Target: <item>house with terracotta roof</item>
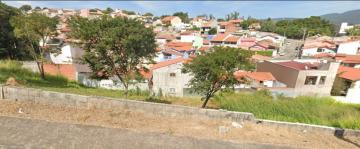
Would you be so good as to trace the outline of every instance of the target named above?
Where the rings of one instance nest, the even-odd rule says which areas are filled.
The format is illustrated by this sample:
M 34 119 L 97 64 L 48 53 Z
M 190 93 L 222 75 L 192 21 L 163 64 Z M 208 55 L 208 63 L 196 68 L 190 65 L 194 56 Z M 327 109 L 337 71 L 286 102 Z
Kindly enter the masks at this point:
M 218 33 L 233 33 L 240 30 L 241 29 L 242 29 L 241 25 L 240 25 L 242 21 L 241 19 L 236 19 L 238 20 L 231 20 L 227 22 L 218 22 L 218 27 L 217 29 Z
M 209 20 L 209 21 L 202 24 L 201 29 L 201 34 L 209 34 L 207 33 L 211 30 L 209 29 L 216 28 L 217 28 L 217 24 L 218 24 L 216 20 Z
M 334 56 L 336 61 L 341 63 L 341 65 L 349 67 L 360 68 L 360 55 L 350 55 L 342 54 L 338 54 Z
M 343 102 L 354 103 L 360 104 L 360 69 L 349 67 L 344 66 L 340 66 L 338 70 L 338 77 L 344 80 L 345 82 L 346 87 L 344 91 L 345 95 L 345 98 L 335 98 Z
M 173 26 L 171 27 L 176 27 L 176 28 L 181 26 L 182 24 L 182 19 L 181 21 L 180 17 L 176 16 L 169 16 L 165 17 L 161 20 L 163 24 Z
M 325 53 L 335 55 L 336 53 L 336 44 L 334 42 L 326 40 L 309 40 L 311 41 L 306 41 L 302 49 L 301 54 L 303 56 L 309 56 L 311 57 L 316 55 Z
M 188 93 L 189 92 L 189 88 L 187 84 L 191 78 L 190 74 L 182 73 L 181 71 L 183 64 L 186 60 L 188 60 L 181 57 L 174 59 L 170 60 L 161 62 L 158 63 L 153 65 L 150 70 L 151 70 L 152 75 L 151 80 L 152 87 L 151 85 L 152 91 L 156 94 L 160 93 L 161 91 L 164 96 L 177 96 L 181 97 Z
M 240 82 L 244 82 L 246 83 L 241 83 L 235 86 L 235 88 L 262 88 L 267 87 L 265 88 L 273 87 L 276 80 L 274 76 L 269 72 L 250 72 L 239 70 L 234 73 L 235 78 Z
M 190 31 L 186 31 L 181 33 L 180 34 L 180 41 L 183 42 L 191 42 L 193 47 L 196 49 L 201 47 L 203 44 L 203 39 L 200 34 L 199 32 Z
M 329 96 L 336 76 L 336 73 L 339 67 L 339 62 L 329 62 L 321 60 L 313 59 L 315 60 L 301 60 L 273 60 L 261 62 L 257 64 L 257 72 L 270 72 L 274 76 L 276 80 L 286 85 L 286 88 L 271 90 L 276 93 L 281 93 L 287 96 L 295 96 L 308 95 Z
M 233 47 L 238 47 L 238 46 L 240 43 L 241 37 L 230 34 L 218 34 L 215 36 L 210 40 L 212 46 L 213 45 L 215 46 L 218 45 Z

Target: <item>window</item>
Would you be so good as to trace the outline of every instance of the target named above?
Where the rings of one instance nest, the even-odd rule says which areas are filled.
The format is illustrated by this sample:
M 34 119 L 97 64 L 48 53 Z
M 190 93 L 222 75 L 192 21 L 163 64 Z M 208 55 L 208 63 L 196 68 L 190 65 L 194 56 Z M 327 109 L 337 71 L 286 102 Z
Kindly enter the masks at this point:
M 320 78 L 319 85 L 321 85 L 325 84 L 326 78 L 326 76 L 321 76 Z
M 170 88 L 169 91 L 171 93 L 175 93 L 175 88 Z
M 325 51 L 321 48 L 319 48 L 318 47 L 317 52 L 323 52 Z
M 305 80 L 305 85 L 315 85 L 316 84 L 317 76 L 307 76 Z
M 176 75 L 176 73 L 170 73 L 170 77 L 175 77 Z

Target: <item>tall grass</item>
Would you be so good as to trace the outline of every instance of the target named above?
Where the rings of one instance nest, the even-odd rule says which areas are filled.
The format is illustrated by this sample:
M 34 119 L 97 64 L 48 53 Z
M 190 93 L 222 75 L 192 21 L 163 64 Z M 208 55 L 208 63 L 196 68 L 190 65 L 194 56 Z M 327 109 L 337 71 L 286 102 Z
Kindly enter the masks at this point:
M 265 91 L 261 91 L 254 93 L 224 93 L 215 97 L 221 108 L 234 111 L 251 112 L 258 118 L 285 121 L 324 125 L 343 128 L 360 129 L 360 105 L 346 104 L 337 102 L 331 98 L 327 97 L 307 97 L 287 98 L 279 96 L 275 98 Z
M 0 61 L 0 83 L 5 83 L 8 78 L 12 77 L 22 85 L 24 86 L 38 88 L 46 90 L 71 93 L 84 95 L 103 96 L 117 98 L 122 98 L 126 97 L 123 91 L 117 90 L 113 90 L 98 88 L 87 87 L 74 81 L 71 81 L 62 76 L 46 75 L 45 80 L 42 80 L 39 73 L 35 73 L 27 69 L 20 67 L 22 66 L 21 62 L 15 61 L 11 61 L 7 60 L 5 61 Z M 138 90 L 130 90 L 127 98 L 134 99 L 145 99 L 149 94 L 149 92 Z

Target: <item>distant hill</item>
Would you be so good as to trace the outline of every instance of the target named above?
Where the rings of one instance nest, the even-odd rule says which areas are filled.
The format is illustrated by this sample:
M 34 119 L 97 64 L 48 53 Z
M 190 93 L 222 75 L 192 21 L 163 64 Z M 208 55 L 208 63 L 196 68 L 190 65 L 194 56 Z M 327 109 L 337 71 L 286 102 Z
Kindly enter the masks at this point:
M 319 16 L 323 18 L 327 20 L 328 20 L 332 23 L 338 26 L 343 22 L 348 22 L 350 24 L 360 24 L 360 9 L 356 10 L 353 10 L 342 13 L 332 13 Z

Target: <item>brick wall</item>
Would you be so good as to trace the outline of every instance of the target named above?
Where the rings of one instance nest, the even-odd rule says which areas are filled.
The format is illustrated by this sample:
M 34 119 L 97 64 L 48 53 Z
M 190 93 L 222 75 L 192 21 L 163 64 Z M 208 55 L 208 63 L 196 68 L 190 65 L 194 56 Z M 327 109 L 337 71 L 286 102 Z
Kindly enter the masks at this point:
M 76 80 L 76 69 L 74 65 L 70 64 L 44 64 L 44 70 L 46 74 L 53 75 L 60 75 L 65 77 L 70 80 Z

